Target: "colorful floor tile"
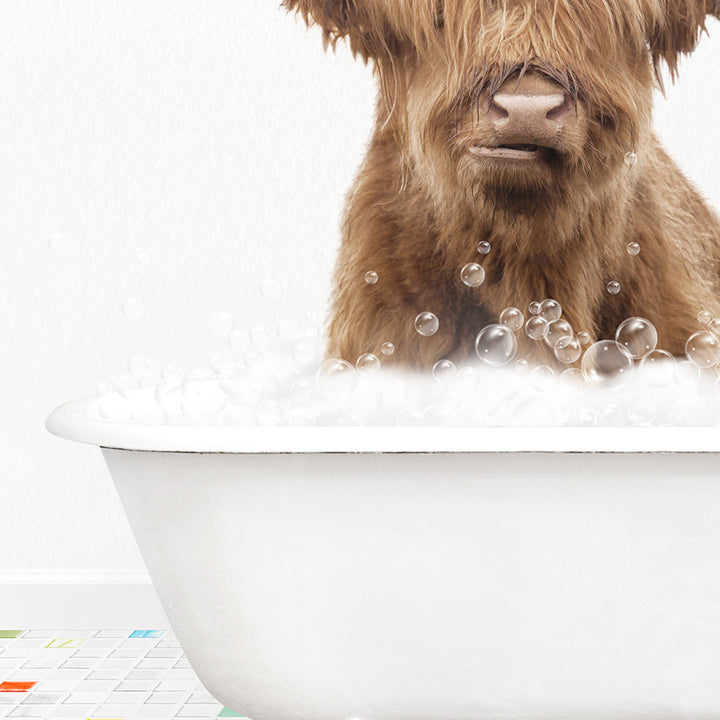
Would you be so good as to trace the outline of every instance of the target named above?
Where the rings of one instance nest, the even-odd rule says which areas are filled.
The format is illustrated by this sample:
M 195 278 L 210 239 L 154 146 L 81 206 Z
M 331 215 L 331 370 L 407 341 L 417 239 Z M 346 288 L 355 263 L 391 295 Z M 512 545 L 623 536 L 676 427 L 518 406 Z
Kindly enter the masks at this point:
M 219 703 L 203 686 L 184 655 L 174 634 L 167 630 L 113 630 L 91 631 L 31 630 L 0 630 L 0 719 L 33 718 L 45 720 L 169 720 L 176 717 L 185 720 L 206 720 L 243 716 Z

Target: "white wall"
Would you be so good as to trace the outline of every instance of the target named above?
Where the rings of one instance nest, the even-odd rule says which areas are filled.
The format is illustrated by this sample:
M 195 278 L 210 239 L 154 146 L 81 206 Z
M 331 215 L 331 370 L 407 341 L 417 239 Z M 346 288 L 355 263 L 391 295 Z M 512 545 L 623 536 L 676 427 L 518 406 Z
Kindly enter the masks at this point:
M 0 117 L 0 233 L 5 259 L 0 276 L 0 405 L 2 503 L 0 529 L 0 568 L 139 568 L 143 565 L 98 450 L 53 438 L 42 427 L 46 415 L 58 403 L 94 392 L 96 383 L 124 370 L 128 357 L 137 353 L 184 367 L 205 366 L 218 343 L 208 324 L 215 312 L 229 310 L 244 327 L 324 312 L 342 202 L 369 137 L 374 99 L 372 75 L 343 48 L 335 55 L 324 55 L 319 36 L 279 9 L 279 0 L 103 0 L 6 0 L 0 9 L 0 90 L 4 105 Z M 671 152 L 714 204 L 720 206 L 716 120 L 720 113 L 720 26 L 714 22 L 698 53 L 683 65 L 680 84 L 657 102 L 657 126 Z M 133 320 L 121 312 L 124 300 L 139 297 L 145 311 Z M 257 289 L 264 278 L 275 278 L 280 293 L 262 298 Z

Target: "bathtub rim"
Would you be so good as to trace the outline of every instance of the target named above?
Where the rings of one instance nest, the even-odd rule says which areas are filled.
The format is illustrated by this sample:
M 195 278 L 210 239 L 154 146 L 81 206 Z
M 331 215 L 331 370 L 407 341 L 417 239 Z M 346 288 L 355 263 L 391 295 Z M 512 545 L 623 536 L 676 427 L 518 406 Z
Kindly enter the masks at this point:
M 300 453 L 523 453 L 531 452 L 628 453 L 720 453 L 720 431 L 715 427 L 576 427 L 364 426 L 347 427 L 327 426 L 295 427 L 287 426 L 171 425 L 154 425 L 104 420 L 97 416 L 97 395 L 69 401 L 57 407 L 48 417 L 45 424 L 50 433 L 64 439 L 116 449 L 141 451 L 248 454 L 267 453 L 289 454 Z

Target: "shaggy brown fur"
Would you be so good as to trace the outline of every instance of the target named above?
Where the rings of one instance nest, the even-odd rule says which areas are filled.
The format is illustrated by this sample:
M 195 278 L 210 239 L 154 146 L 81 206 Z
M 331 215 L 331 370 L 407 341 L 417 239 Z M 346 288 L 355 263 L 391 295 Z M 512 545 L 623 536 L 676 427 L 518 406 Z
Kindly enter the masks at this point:
M 367 155 L 346 203 L 327 354 L 354 362 L 362 352 L 380 353 L 382 342 L 392 342 L 397 349 L 391 359 L 408 367 L 429 367 L 441 357 L 463 358 L 472 355 L 476 333 L 510 305 L 526 310 L 532 300 L 557 299 L 575 331 L 589 331 L 592 340 L 613 337 L 618 323 L 630 316 L 648 317 L 659 330 L 659 347 L 682 355 L 687 337 L 698 329 L 697 314 L 703 309 L 720 318 L 720 222 L 660 145 L 651 128 L 652 90 L 660 82 L 659 63 L 665 61 L 674 79 L 680 55 L 693 51 L 709 14 L 720 18 L 720 0 L 283 0 L 285 8 L 298 10 L 307 22 L 319 24 L 328 45 L 346 37 L 354 54 L 373 62 L 379 82 L 376 125 Z M 572 105 L 577 120 L 537 162 L 482 161 L 467 151 L 475 144 L 493 145 L 488 113 L 496 93 L 534 85 L 557 88 Z M 460 281 L 460 269 L 471 260 L 483 265 L 487 278 L 479 288 L 468 288 Z M 440 325 L 437 334 L 425 338 L 414 330 L 414 318 L 423 310 L 437 314 Z M 551 351 L 525 338 L 524 355 Z M 621 293 L 611 296 L 605 287 L 612 279 L 621 283 Z M 491 243 L 491 253 L 482 256 L 475 248 L 482 239 Z M 629 242 L 639 242 L 642 251 L 634 258 L 625 251 Z M 369 269 L 378 272 L 379 282 L 369 286 L 363 278 Z M 629 168 L 624 158 L 633 150 L 638 162 Z

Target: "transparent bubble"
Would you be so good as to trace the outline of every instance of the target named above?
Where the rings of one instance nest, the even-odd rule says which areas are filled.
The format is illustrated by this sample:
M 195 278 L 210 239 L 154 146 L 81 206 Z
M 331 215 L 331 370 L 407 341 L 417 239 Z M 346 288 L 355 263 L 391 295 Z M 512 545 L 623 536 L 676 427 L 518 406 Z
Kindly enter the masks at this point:
M 143 314 L 144 308 L 141 300 L 135 297 L 127 297 L 122 304 L 122 311 L 127 319 L 132 320 L 139 318 Z
M 624 159 L 625 164 L 630 168 L 636 165 L 638 161 L 638 154 L 632 151 L 625 154 Z
M 708 330 L 720 338 L 720 319 L 712 319 L 708 324 Z
M 559 340 L 567 337 L 572 338 L 574 337 L 573 329 L 568 321 L 563 319 L 559 319 L 549 323 L 548 330 L 545 340 L 550 347 L 555 348 L 555 347 Z
M 371 353 L 364 353 L 358 357 L 355 367 L 361 375 L 372 375 L 378 372 L 381 367 L 381 363 L 378 357 Z
M 369 285 L 375 285 L 378 281 L 378 276 L 377 272 L 373 271 L 369 271 L 364 275 L 365 282 Z
M 214 334 L 224 337 L 229 336 L 234 326 L 234 317 L 228 312 L 218 312 L 210 319 L 210 328 Z
M 559 302 L 553 299 L 546 299 L 541 302 L 540 307 L 539 315 L 550 323 L 560 319 L 562 312 L 562 308 Z
M 439 321 L 436 315 L 430 312 L 422 312 L 416 317 L 414 325 L 417 332 L 424 336 L 430 336 L 436 333 L 439 327 Z
M 698 368 L 709 368 L 717 364 L 720 360 L 720 338 L 713 333 L 708 331 L 701 331 L 692 335 L 688 340 L 685 347 L 686 355 L 689 361 Z
M 657 387 L 662 387 L 670 385 L 673 381 L 674 377 L 676 362 L 675 358 L 669 353 L 663 350 L 656 349 L 644 356 L 640 364 L 643 377 L 648 384 Z
M 577 361 L 582 353 L 582 349 L 579 339 L 570 336 L 559 338 L 554 347 L 555 356 L 561 363 L 568 364 Z
M 582 331 L 577 334 L 577 338 L 581 345 L 586 345 L 590 343 L 591 339 L 590 334 L 586 331 Z
M 542 317 L 535 315 L 529 319 L 525 325 L 525 332 L 532 340 L 541 340 L 547 337 L 549 329 L 549 323 Z
M 626 247 L 627 253 L 632 256 L 636 256 L 640 253 L 641 249 L 639 243 L 635 242 L 630 242 Z
M 478 287 L 485 281 L 485 272 L 482 266 L 476 263 L 471 262 L 464 265 L 461 271 L 461 279 L 464 284 L 470 287 Z
M 318 349 L 315 343 L 308 339 L 303 339 L 297 341 L 293 346 L 291 352 L 293 361 L 300 367 L 306 366 L 314 360 L 318 352 Z
M 548 365 L 540 365 L 533 369 L 530 374 L 530 379 L 531 385 L 537 392 L 545 392 L 551 389 L 555 382 L 555 373 Z
M 651 424 L 657 415 L 657 407 L 653 400 L 647 397 L 640 396 L 634 399 L 629 405 L 627 409 L 627 417 L 632 425 L 646 426 Z
M 437 381 L 442 384 L 448 384 L 455 379 L 457 372 L 456 366 L 452 361 L 445 359 L 441 359 L 435 363 L 432 369 L 432 375 L 435 379 Z
M 703 310 L 698 313 L 697 318 L 698 322 L 703 325 L 709 325 L 712 320 L 712 315 L 707 311 Z
M 620 389 L 626 386 L 632 378 L 633 362 L 620 345 L 614 340 L 605 340 L 594 343 L 586 350 L 581 363 L 583 376 L 588 384 L 593 388 L 604 391 L 611 391 Z
M 577 395 L 582 394 L 585 385 L 581 370 L 577 368 L 567 368 L 560 373 L 560 390 L 567 395 Z
M 500 366 L 509 362 L 515 357 L 517 350 L 517 341 L 513 332 L 503 325 L 493 324 L 482 329 L 477 335 L 475 345 L 477 356 L 485 363 L 492 366 Z
M 615 338 L 618 343 L 631 358 L 635 359 L 639 359 L 652 352 L 657 347 L 658 337 L 657 331 L 653 324 L 647 319 L 638 317 L 632 317 L 623 321 L 617 329 Z
M 502 311 L 499 317 L 500 324 L 504 325 L 514 332 L 516 332 L 522 328 L 524 323 L 524 315 L 520 309 L 513 307 L 508 307 Z
M 489 253 L 491 249 L 491 245 L 489 242 L 485 241 L 480 241 L 482 242 L 479 242 L 477 247 L 477 251 L 482 254 L 487 254 Z
M 607 290 L 611 295 L 616 295 L 621 291 L 621 286 L 619 282 L 615 281 L 612 281 L 607 284 Z
M 516 361 L 514 365 L 515 369 L 520 372 L 526 372 L 529 368 L 529 364 L 527 360 L 521 358 Z
M 534 301 L 529 304 L 528 308 L 531 315 L 537 315 L 540 313 L 541 307 L 541 303 L 537 301 Z
M 389 356 L 393 354 L 395 350 L 394 344 L 390 342 L 386 342 L 381 345 L 381 351 L 384 355 Z
M 325 397 L 332 398 L 340 398 L 352 391 L 356 385 L 357 379 L 357 374 L 352 365 L 342 359 L 332 358 L 323 362 L 316 374 L 318 388 Z

